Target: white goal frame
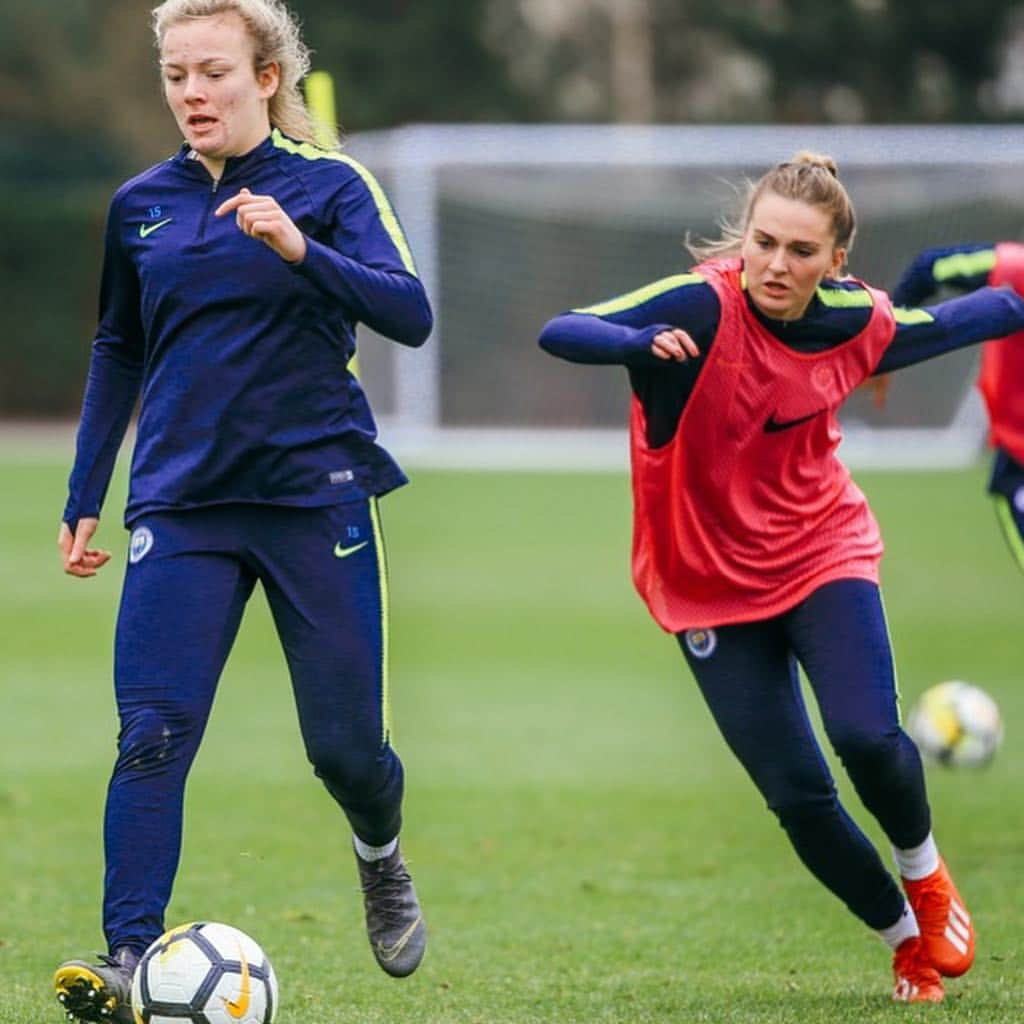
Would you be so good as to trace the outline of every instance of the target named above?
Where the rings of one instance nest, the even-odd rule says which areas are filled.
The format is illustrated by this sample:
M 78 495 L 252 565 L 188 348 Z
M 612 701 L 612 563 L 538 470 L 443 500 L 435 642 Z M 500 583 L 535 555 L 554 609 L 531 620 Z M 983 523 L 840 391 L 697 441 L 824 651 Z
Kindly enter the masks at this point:
M 438 188 L 440 171 L 449 166 L 491 168 L 506 166 L 654 167 L 693 168 L 728 165 L 768 166 L 803 148 L 831 153 L 842 167 L 996 165 L 1024 167 L 1024 134 L 1018 126 L 766 126 L 504 125 L 416 125 L 352 136 L 346 150 L 376 173 L 384 173 L 428 294 L 440 295 Z M 441 426 L 441 349 L 444 337 L 444 310 L 435 306 L 435 335 L 422 350 L 394 349 L 395 415 L 380 419 L 382 442 L 400 457 L 420 465 L 475 468 L 624 468 L 627 463 L 626 427 L 620 430 L 470 429 Z M 968 387 L 950 424 L 942 428 L 898 429 L 846 425 L 842 456 L 851 466 L 877 468 L 950 468 L 967 466 L 978 460 L 986 425 L 985 412 L 975 387 Z

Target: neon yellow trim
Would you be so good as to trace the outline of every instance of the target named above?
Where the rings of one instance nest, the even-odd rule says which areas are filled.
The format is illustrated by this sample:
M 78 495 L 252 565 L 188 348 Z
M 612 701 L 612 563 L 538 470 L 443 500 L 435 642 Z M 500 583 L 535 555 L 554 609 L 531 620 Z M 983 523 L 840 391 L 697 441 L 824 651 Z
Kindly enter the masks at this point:
M 378 564 L 378 574 L 380 589 L 381 629 L 381 702 L 382 724 L 382 743 L 390 743 L 391 729 L 391 717 L 389 663 L 389 592 L 386 555 L 377 498 L 371 497 L 369 505 Z
M 894 686 L 894 694 L 897 718 L 897 724 L 902 727 L 903 719 L 903 701 L 899 681 L 896 658 L 891 635 L 888 628 L 888 618 L 885 608 L 884 598 L 879 587 L 878 592 L 879 602 L 881 607 L 883 620 L 886 626 L 886 632 L 889 645 L 889 653 L 893 676 Z
M 610 300 L 587 307 L 575 309 L 571 312 L 598 315 L 607 315 L 633 308 L 676 288 L 705 282 L 705 278 L 698 274 L 681 274 L 665 278 L 643 287 Z
M 1019 568 L 1024 572 L 1024 539 L 1016 522 L 1008 499 L 1002 495 L 996 495 L 995 499 L 997 516 L 1013 556 Z
M 832 308 L 859 308 L 870 307 L 874 304 L 871 294 L 862 288 L 855 291 L 819 286 L 817 290 L 817 296 L 822 303 Z
M 304 88 L 307 106 L 315 124 L 317 139 L 321 146 L 328 147 L 334 142 L 337 122 L 334 85 L 332 77 L 329 72 L 318 70 L 310 73 L 305 79 Z
M 934 317 L 924 309 L 916 308 L 910 308 L 894 307 L 893 310 L 895 320 L 897 324 L 910 325 L 934 322 Z
M 278 128 L 273 128 L 271 135 L 274 146 L 287 152 L 312 161 L 324 159 L 340 162 L 348 165 L 358 174 L 371 193 L 384 227 L 401 258 L 404 267 L 410 274 L 417 275 L 411 252 L 392 207 L 383 190 L 370 171 L 353 159 L 337 151 L 325 150 L 306 142 L 297 142 L 283 135 Z
M 994 248 L 976 251 L 972 253 L 957 253 L 937 259 L 934 263 L 932 269 L 932 275 L 936 283 L 941 283 L 955 277 L 964 276 L 971 276 L 990 271 L 996 264 L 997 255 Z

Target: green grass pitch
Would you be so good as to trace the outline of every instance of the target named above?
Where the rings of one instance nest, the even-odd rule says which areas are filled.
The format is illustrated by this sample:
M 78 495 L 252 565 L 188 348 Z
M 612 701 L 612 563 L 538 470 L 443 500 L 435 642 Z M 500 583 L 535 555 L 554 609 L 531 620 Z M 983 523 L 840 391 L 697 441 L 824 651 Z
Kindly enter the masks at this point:
M 1024 713 L 1024 579 L 1003 548 L 980 468 L 962 473 L 859 474 L 887 537 L 884 586 L 904 695 L 909 700 L 933 681 L 960 676 L 986 687 L 1002 706 L 1008 738 L 994 765 L 981 773 L 928 772 L 937 837 L 976 916 L 979 958 L 968 977 L 949 983 L 943 1007 L 900 1007 L 889 1002 L 889 957 L 884 947 L 809 877 L 712 727 L 674 643 L 650 621 L 628 583 L 629 495 L 624 475 L 414 473 L 414 484 L 381 503 L 392 568 L 394 738 L 409 775 L 404 843 L 428 918 L 430 945 L 422 969 L 407 981 L 390 980 L 375 967 L 365 937 L 346 827 L 304 761 L 280 651 L 260 592 L 252 600 L 189 786 L 183 860 L 168 924 L 205 917 L 250 931 L 273 958 L 281 983 L 280 1024 L 687 1022 L 867 1022 L 915 1019 L 1018 1023 L 1024 1010 L 1022 970 Z M 64 578 L 54 545 L 69 453 L 17 457 L 1 455 L 0 549 L 3 694 L 0 720 L 0 1023 L 31 1024 L 61 1020 L 49 987 L 56 962 L 100 949 L 101 810 L 115 743 L 109 652 L 126 539 L 118 524 L 124 484 L 119 476 L 100 537 L 116 559 L 96 580 Z M 841 779 L 847 805 L 874 838 L 881 836 Z

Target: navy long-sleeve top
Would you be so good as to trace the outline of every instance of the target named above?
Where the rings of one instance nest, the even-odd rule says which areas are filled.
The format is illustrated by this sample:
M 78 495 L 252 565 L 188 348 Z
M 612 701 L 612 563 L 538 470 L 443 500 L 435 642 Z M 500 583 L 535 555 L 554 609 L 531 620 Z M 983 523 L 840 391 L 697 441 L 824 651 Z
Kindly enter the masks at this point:
M 959 292 L 970 292 L 986 285 L 997 260 L 996 245 L 989 243 L 968 243 L 952 246 L 929 248 L 919 253 L 904 272 L 892 293 L 893 302 L 902 305 L 918 305 L 934 295 L 943 286 Z
M 406 481 L 401 469 L 376 441 L 376 427 L 362 387 L 350 370 L 359 322 L 406 346 L 422 345 L 433 326 L 430 307 L 394 211 L 373 175 L 349 157 L 295 141 L 276 130 L 248 155 L 228 159 L 218 182 L 188 148 L 124 184 L 112 199 L 107 222 L 98 329 L 94 340 L 64 520 L 74 527 L 80 517 L 99 515 L 118 450 L 141 391 L 141 401 L 125 519 L 129 523 L 146 512 L 236 502 L 321 506 L 382 494 Z M 307 253 L 299 263 L 287 263 L 264 243 L 239 231 L 233 215 L 214 217 L 215 208 L 242 188 L 272 196 L 306 236 Z
M 538 342 L 546 351 L 569 361 L 592 364 L 622 364 L 628 369 L 632 389 L 644 407 L 649 446 L 665 445 L 675 434 L 682 411 L 704 365 L 718 329 L 720 300 L 697 271 L 668 277 L 613 300 L 559 315 L 546 324 Z M 962 347 L 1024 328 L 1024 301 L 1009 289 L 986 287 L 944 303 L 922 308 L 894 308 L 897 331 L 874 371 L 878 375 L 905 367 Z M 871 296 L 857 281 L 823 280 L 802 319 L 781 322 L 764 316 L 748 298 L 753 313 L 776 338 L 799 352 L 818 352 L 844 343 L 864 329 L 871 312 Z M 696 341 L 701 355 L 679 363 L 658 358 L 650 351 L 654 335 L 674 327 L 685 329 Z

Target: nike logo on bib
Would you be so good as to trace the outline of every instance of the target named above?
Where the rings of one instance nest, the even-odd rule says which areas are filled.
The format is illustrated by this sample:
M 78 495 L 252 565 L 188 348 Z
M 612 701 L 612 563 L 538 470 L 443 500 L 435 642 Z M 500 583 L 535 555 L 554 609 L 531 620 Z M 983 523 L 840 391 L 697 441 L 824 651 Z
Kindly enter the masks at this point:
M 826 411 L 822 409 L 801 417 L 790 420 L 777 420 L 773 414 L 769 417 L 764 426 L 764 431 L 768 433 L 780 432 L 791 428 L 810 420 Z

